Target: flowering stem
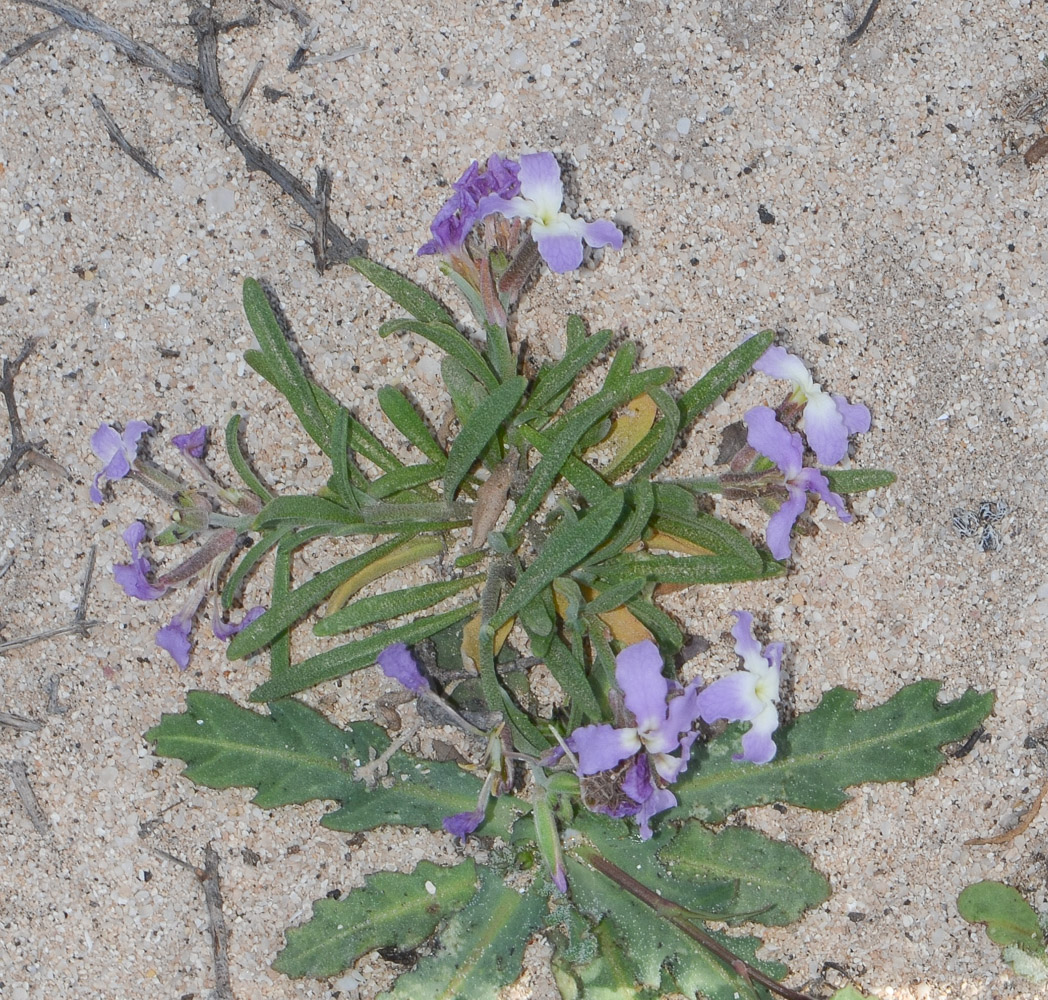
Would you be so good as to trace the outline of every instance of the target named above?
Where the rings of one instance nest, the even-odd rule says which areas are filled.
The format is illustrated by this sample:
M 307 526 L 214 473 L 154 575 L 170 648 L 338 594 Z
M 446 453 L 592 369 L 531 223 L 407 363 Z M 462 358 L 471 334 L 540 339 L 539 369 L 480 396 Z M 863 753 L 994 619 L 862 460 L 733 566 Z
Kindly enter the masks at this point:
M 571 850 L 595 869 L 655 911 L 657 915 L 664 919 L 715 955 L 748 981 L 756 982 L 787 1000 L 813 1000 L 809 995 L 788 988 L 743 960 L 691 921 L 692 912 L 665 899 L 601 855 L 593 847 L 581 842 L 574 842 Z

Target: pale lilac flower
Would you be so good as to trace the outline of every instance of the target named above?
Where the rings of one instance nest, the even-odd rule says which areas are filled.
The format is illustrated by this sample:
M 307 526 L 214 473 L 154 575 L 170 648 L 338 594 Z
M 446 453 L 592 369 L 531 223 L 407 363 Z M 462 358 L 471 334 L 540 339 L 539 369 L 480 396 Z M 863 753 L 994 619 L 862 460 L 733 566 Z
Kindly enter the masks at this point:
M 103 424 L 91 435 L 90 444 L 93 452 L 104 464 L 103 469 L 95 477 L 90 492 L 90 497 L 94 503 L 102 503 L 104 499 L 98 484 L 103 476 L 110 480 L 120 479 L 128 475 L 137 456 L 138 442 L 143 434 L 152 430 L 149 424 L 142 421 L 134 420 L 127 423 L 123 435 L 107 424 Z
M 114 578 L 128 596 L 143 600 L 154 600 L 165 594 L 168 588 L 150 583 L 148 577 L 152 568 L 147 557 L 139 553 L 139 547 L 146 535 L 146 526 L 140 521 L 135 521 L 123 533 L 122 537 L 131 550 L 131 562 L 127 564 L 118 564 L 113 567 Z
M 517 177 L 520 168 L 516 162 L 503 159 L 496 154 L 491 154 L 484 169 L 475 160 L 453 186 L 454 192 L 438 212 L 430 228 L 434 238 L 419 249 L 418 256 L 439 253 L 454 255 L 460 252 L 471 230 L 482 217 L 477 210 L 480 200 L 492 194 L 509 199 L 519 193 L 520 187 Z
M 394 643 L 377 655 L 377 662 L 387 676 L 398 681 L 409 690 L 415 693 L 430 688 L 429 682 L 422 674 L 408 646 L 403 643 Z
M 793 526 L 807 504 L 807 493 L 813 493 L 834 509 L 842 521 L 849 523 L 852 519 L 839 495 L 830 490 L 828 480 L 818 469 L 803 466 L 803 445 L 800 435 L 790 431 L 778 421 L 772 409 L 763 406 L 753 408 L 745 414 L 744 419 L 748 429 L 747 442 L 749 446 L 772 461 L 783 474 L 788 497 L 771 517 L 766 530 L 766 541 L 773 556 L 781 561 L 791 555 L 790 539 Z
M 208 427 L 203 425 L 186 434 L 177 435 L 172 438 L 172 442 L 182 453 L 191 458 L 199 459 L 203 457 L 207 442 Z
M 228 641 L 262 615 L 267 609 L 263 606 L 254 606 L 246 612 L 239 623 L 223 621 L 217 611 L 212 616 L 212 628 L 216 637 L 224 641 Z
M 871 413 L 863 404 L 852 404 L 842 396 L 825 393 L 819 384 L 813 381 L 803 361 L 779 346 L 771 346 L 753 366 L 757 370 L 777 378 L 787 379 L 793 383 L 792 403 L 803 404 L 803 416 L 800 423 L 809 444 L 821 465 L 834 465 L 846 456 L 849 433 L 866 433 L 871 427 Z
M 498 193 L 481 199 L 477 209 L 480 219 L 496 212 L 509 219 L 519 218 L 533 221 L 530 232 L 538 246 L 539 252 L 552 271 L 562 273 L 578 268 L 583 258 L 583 242 L 594 248 L 611 245 L 616 251 L 622 247 L 622 234 L 612 222 L 605 220 L 589 223 L 578 220 L 561 211 L 563 200 L 563 186 L 557 161 L 550 152 L 522 155 L 520 162 L 520 196 L 510 199 Z
M 734 755 L 734 760 L 745 760 L 759 765 L 774 759 L 776 748 L 772 736 L 779 724 L 777 708 L 783 645 L 778 643 L 769 644 L 763 651 L 752 633 L 752 614 L 736 610 L 737 622 L 731 633 L 736 640 L 735 650 L 743 661 L 743 670 L 713 682 L 698 695 L 698 705 L 701 718 L 709 724 L 722 719 L 729 721 L 750 721 L 751 727 L 742 737 L 743 753 Z
M 191 643 L 190 636 L 196 615 L 206 595 L 208 587 L 207 581 L 203 580 L 194 587 L 184 605 L 168 624 L 157 631 L 155 639 L 156 645 L 168 652 L 173 658 L 181 670 L 185 670 L 189 663 Z
M 692 745 L 696 739 L 695 722 L 699 718 L 698 699 L 699 680 L 682 689 L 662 675 L 663 662 L 657 646 L 649 639 L 625 648 L 616 658 L 616 680 L 636 725 L 617 728 L 609 724 L 589 725 L 578 728 L 568 739 L 568 746 L 578 757 L 578 776 L 584 777 L 615 769 L 625 761 L 635 758 L 622 779 L 621 789 L 635 805 L 621 802 L 601 810 L 617 816 L 634 815 L 639 819 L 641 838 L 648 839 L 651 835 L 649 821 L 655 814 L 676 805 L 675 795 L 656 783 L 655 777 L 666 783 L 673 783 L 686 768 Z M 681 751 L 679 758 L 671 755 L 677 750 Z

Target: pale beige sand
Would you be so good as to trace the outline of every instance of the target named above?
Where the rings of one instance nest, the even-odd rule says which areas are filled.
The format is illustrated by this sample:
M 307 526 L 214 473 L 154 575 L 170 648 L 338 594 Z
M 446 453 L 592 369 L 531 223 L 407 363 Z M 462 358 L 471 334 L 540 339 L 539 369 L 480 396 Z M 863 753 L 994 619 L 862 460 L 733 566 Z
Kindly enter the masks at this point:
M 578 165 L 569 190 L 583 214 L 630 225 L 630 244 L 591 272 L 544 278 L 528 300 L 519 330 L 540 349 L 559 351 L 567 309 L 644 343 L 647 361 L 677 365 L 684 386 L 750 331 L 773 326 L 829 386 L 871 406 L 875 428 L 858 443 L 857 463 L 898 469 L 895 487 L 854 501 L 857 523 L 846 527 L 820 512 L 821 535 L 800 542 L 789 579 L 678 596 L 673 604 L 687 628 L 712 640 L 710 675 L 732 667 L 729 609 L 752 608 L 772 639 L 786 641 L 797 707 L 810 708 L 831 685 L 854 685 L 872 705 L 918 677 L 941 678 L 951 698 L 970 685 L 999 692 L 988 740 L 932 778 L 907 786 L 866 786 L 837 814 L 751 810 L 745 821 L 801 844 L 834 885 L 833 899 L 795 927 L 767 933 L 768 953 L 791 964 L 797 985 L 835 961 L 886 999 L 1037 997 L 1003 970 L 996 948 L 956 914 L 957 892 L 982 877 L 1010 881 L 1045 909 L 1047 812 L 1005 847 L 964 847 L 964 840 L 1010 827 L 1045 780 L 1045 747 L 1027 740 L 1044 722 L 1048 577 L 1044 568 L 1048 323 L 1048 160 L 1028 169 L 1021 155 L 1043 128 L 1017 116 L 1027 96 L 1047 86 L 1048 19 L 1034 0 L 886 0 L 857 46 L 841 47 L 864 8 L 798 1 L 374 3 L 301 0 L 320 25 L 314 53 L 357 52 L 292 74 L 284 70 L 303 33 L 288 16 L 261 4 L 259 26 L 228 34 L 218 49 L 227 92 L 234 101 L 258 58 L 266 64 L 242 122 L 308 183 L 318 162 L 333 169 L 335 219 L 383 261 L 452 298 L 433 261 L 414 257 L 447 187 L 472 157 L 550 149 Z M 243 698 L 263 677 L 262 663 L 227 665 L 218 641 L 202 637 L 185 675 L 152 645 L 160 609 L 126 600 L 109 571 L 125 555 L 119 532 L 135 516 L 163 514 L 134 487 L 98 508 L 86 496 L 96 466 L 87 439 L 100 421 L 152 420 L 166 436 L 243 411 L 259 466 L 277 487 L 316 485 L 327 472 L 274 395 L 240 360 L 252 340 L 238 304 L 242 278 L 256 275 L 272 285 L 318 378 L 366 416 L 374 413 L 373 388 L 398 380 L 440 412 L 436 354 L 408 338 L 376 338 L 390 304 L 345 268 L 316 275 L 301 212 L 243 163 L 193 97 L 85 33 L 64 32 L 0 69 L 0 350 L 14 357 L 27 334 L 42 338 L 16 384 L 24 429 L 74 474 L 71 482 L 32 466 L 1 491 L 3 638 L 29 634 L 72 617 L 89 546 L 99 545 L 89 612 L 102 626 L 5 654 L 0 663 L 0 708 L 44 721 L 34 734 L 0 728 L 0 759 L 23 759 L 51 832 L 43 839 L 0 775 L 0 993 L 9 1000 L 205 996 L 214 983 L 202 893 L 194 876 L 152 852 L 155 846 L 199 864 L 209 839 L 220 853 L 236 997 L 374 996 L 390 979 L 376 956 L 339 983 L 286 980 L 267 969 L 287 925 L 305 919 L 312 899 L 359 884 L 367 872 L 454 856 L 450 841 L 406 830 L 382 830 L 355 847 L 316 825 L 324 804 L 263 813 L 245 791 L 211 792 L 180 778 L 178 762 L 156 760 L 141 734 L 197 686 Z M 181 59 L 194 58 L 184 3 L 108 0 L 92 11 Z M 951 511 L 985 498 L 1007 502 L 1003 551 L 985 554 L 951 527 Z M 370 670 L 311 696 L 341 721 L 359 717 L 391 682 Z M 154 181 L 109 142 L 88 99 L 94 92 L 164 175 Z M 54 23 L 49 15 L 8 0 L 0 11 L 0 48 Z M 767 380 L 753 378 L 715 414 L 718 428 L 770 393 Z M 678 467 L 698 471 L 716 455 L 716 430 L 697 436 Z M 513 997 L 550 995 L 540 948 Z M 46 681 L 56 674 L 64 713 L 48 714 Z

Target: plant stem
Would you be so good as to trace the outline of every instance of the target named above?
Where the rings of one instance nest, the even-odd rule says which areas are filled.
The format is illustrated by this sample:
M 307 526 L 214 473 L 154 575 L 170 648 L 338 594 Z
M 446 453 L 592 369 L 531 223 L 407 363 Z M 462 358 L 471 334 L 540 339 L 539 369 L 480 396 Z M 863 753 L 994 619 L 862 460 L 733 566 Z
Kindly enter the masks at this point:
M 688 911 L 679 905 L 665 899 L 602 856 L 593 848 L 585 844 L 575 844 L 571 849 L 595 869 L 655 911 L 657 915 L 664 919 L 718 957 L 746 980 L 758 983 L 770 991 L 788 1000 L 813 1000 L 809 995 L 788 988 L 740 958 L 688 919 Z

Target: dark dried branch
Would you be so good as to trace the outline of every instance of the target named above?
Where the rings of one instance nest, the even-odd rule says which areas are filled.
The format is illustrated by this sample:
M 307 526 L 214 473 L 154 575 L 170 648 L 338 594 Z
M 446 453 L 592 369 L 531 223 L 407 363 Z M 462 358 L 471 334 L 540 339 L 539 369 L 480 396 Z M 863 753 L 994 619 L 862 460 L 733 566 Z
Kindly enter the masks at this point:
M 316 198 L 317 212 L 314 223 L 313 249 L 316 269 L 322 275 L 329 265 L 328 258 L 327 225 L 329 221 L 329 203 L 331 184 L 331 176 L 324 167 L 316 167 Z
M 853 45 L 857 43 L 869 26 L 880 3 L 880 0 L 871 0 L 870 4 L 864 17 L 855 30 L 846 37 L 845 42 L 848 45 Z
M 89 592 L 95 564 L 97 547 L 93 544 L 89 549 L 82 583 L 80 597 L 74 617 L 74 622 L 83 622 L 86 618 L 86 611 Z
M 53 27 L 37 33 L 30 36 L 6 51 L 0 59 L 0 68 L 3 68 L 39 44 L 51 38 L 65 30 L 66 24 L 60 24 Z
M 231 114 L 230 119 L 231 123 L 235 125 L 238 123 L 243 110 L 255 86 L 264 65 L 264 59 L 259 59 L 256 63 L 242 92 L 241 96 Z
M 256 144 L 231 120 L 232 112 L 221 91 L 217 62 L 217 35 L 220 27 L 208 10 L 197 8 L 189 18 L 197 33 L 199 68 L 173 61 L 150 45 L 137 42 L 90 14 L 61 0 L 17 0 L 23 3 L 44 9 L 62 18 L 70 25 L 96 34 L 120 48 L 129 58 L 161 73 L 174 83 L 200 92 L 209 113 L 241 152 L 249 171 L 261 170 L 306 211 L 314 222 L 320 213 L 313 193 L 296 177 Z M 328 247 L 327 266 L 345 261 L 366 253 L 366 241 L 352 240 L 329 217 L 324 224 Z M 281 9 L 286 9 L 299 19 L 293 8 L 274 3 Z M 4 474 L 0 469 L 0 484 Z
M 301 69 L 305 62 L 311 46 L 319 33 L 319 24 L 314 22 L 307 27 L 302 42 L 289 62 L 287 69 L 291 72 L 296 72 Z
M 133 146 L 124 135 L 122 130 L 108 111 L 103 101 L 96 94 L 91 94 L 90 101 L 98 114 L 114 144 L 126 154 L 147 173 L 157 179 L 163 179 L 159 169 L 151 162 L 145 150 L 141 147 Z
M 11 436 L 10 452 L 0 469 L 0 487 L 17 472 L 19 464 L 30 452 L 42 452 L 42 444 L 26 441 L 18 411 L 14 391 L 14 381 L 22 365 L 31 353 L 36 343 L 36 338 L 27 338 L 17 358 L 4 360 L 0 380 L 0 390 L 6 406 Z
M 91 14 L 61 0 L 20 0 L 20 2 L 45 10 L 61 18 L 71 27 L 91 32 L 112 43 L 132 60 L 160 72 L 176 85 L 199 89 L 199 74 L 196 68 L 173 60 L 146 43 L 139 42 Z
M 29 780 L 25 763 L 19 759 L 13 759 L 4 762 L 4 768 L 9 774 L 15 789 L 37 833 L 42 837 L 46 837 L 50 833 L 46 816 L 40 806 Z
M 0 726 L 5 726 L 13 729 L 19 732 L 36 732 L 44 726 L 41 721 L 29 718 L 15 713 L 11 713 L 4 711 L 0 711 Z
M 312 23 L 312 19 L 308 15 L 289 0 L 265 0 L 271 6 L 291 16 L 301 28 L 306 28 Z
M 233 1000 L 233 994 L 230 978 L 228 944 L 228 932 L 224 919 L 218 867 L 218 855 L 210 843 L 205 848 L 205 859 L 204 874 L 202 879 L 209 922 L 215 966 L 215 976 L 216 984 L 212 994 L 215 1000 Z

